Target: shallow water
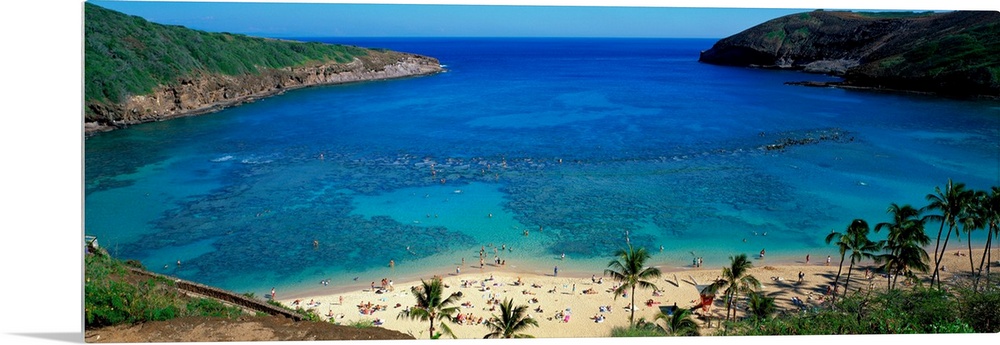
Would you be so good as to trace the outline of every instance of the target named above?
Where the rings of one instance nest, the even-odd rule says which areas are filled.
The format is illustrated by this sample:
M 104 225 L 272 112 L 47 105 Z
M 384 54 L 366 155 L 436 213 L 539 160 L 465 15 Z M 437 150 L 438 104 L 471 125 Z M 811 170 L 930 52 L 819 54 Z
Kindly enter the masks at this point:
M 345 42 L 438 56 L 449 72 L 425 77 L 298 90 L 213 114 L 142 125 L 89 138 L 85 144 L 85 232 L 120 257 L 140 259 L 149 269 L 241 292 L 263 294 L 275 285 L 285 291 L 315 288 L 320 280 L 329 278 L 336 287 L 367 286 L 370 281 L 452 273 L 464 257 L 463 272 L 478 270 L 480 248 L 488 265 L 499 256 L 509 269 L 549 274 L 557 264 L 563 272 L 600 273 L 615 250 L 629 243 L 651 250 L 655 264 L 665 269 L 685 269 L 694 257 L 704 257 L 706 267 L 722 266 L 731 255 L 767 250 L 767 262 L 837 255 L 822 239 L 831 229 L 842 230 L 856 217 L 875 223 L 890 220 L 884 211 L 890 202 L 923 205 L 925 195 L 951 178 L 979 190 L 1000 183 L 1000 103 L 783 85 L 785 81 L 830 78 L 795 73 L 714 66 L 696 63 L 698 52 L 711 46 L 714 40 L 550 39 L 375 39 Z M 778 150 L 763 149 L 788 138 L 805 143 Z

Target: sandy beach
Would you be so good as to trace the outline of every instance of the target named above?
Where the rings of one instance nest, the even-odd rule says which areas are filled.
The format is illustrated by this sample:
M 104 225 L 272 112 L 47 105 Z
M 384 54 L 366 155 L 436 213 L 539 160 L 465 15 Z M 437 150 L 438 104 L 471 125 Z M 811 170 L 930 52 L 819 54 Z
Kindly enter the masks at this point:
M 596 267 L 591 274 L 577 273 L 571 276 L 517 272 L 512 272 L 503 267 L 489 266 L 481 270 L 478 264 L 440 277 L 446 285 L 446 293 L 462 293 L 460 311 L 473 321 L 462 324 L 450 323 L 450 327 L 459 339 L 480 339 L 489 332 L 486 326 L 477 323 L 481 317 L 484 321 L 500 311 L 489 302 L 513 298 L 515 305 L 528 305 L 530 316 L 538 321 L 538 326 L 524 332 L 538 338 L 584 338 L 607 337 L 615 326 L 628 326 L 630 297 L 616 296 L 610 291 L 618 284 L 602 274 L 604 267 Z M 399 313 L 415 304 L 409 288 L 421 284 L 417 281 L 395 282 L 382 294 L 368 288 L 327 294 L 279 297 L 275 299 L 287 306 L 311 309 L 327 320 L 332 319 L 341 324 L 349 324 L 361 320 L 381 320 L 383 327 L 411 334 L 418 339 L 428 339 L 428 322 L 396 317 Z M 817 305 L 822 302 L 827 287 L 837 274 L 839 257 L 832 258 L 832 262 L 826 266 L 826 258 L 813 258 L 808 263 L 769 265 L 764 261 L 755 261 L 751 272 L 762 284 L 762 291 L 775 298 L 780 310 L 796 310 L 791 298 L 797 297 L 809 305 Z M 688 308 L 699 302 L 699 287 L 709 284 L 722 274 L 720 266 L 695 268 L 679 271 L 664 271 L 662 276 L 654 282 L 660 291 L 656 293 L 649 289 L 636 289 L 636 318 L 653 319 L 661 307 L 674 306 Z M 886 289 L 886 280 L 873 274 L 871 279 L 865 279 L 865 270 L 875 265 L 867 260 L 855 266 L 848 289 Z M 941 274 L 946 283 L 954 273 L 969 273 L 969 256 L 956 254 L 959 250 L 949 249 L 942 264 L 948 269 Z M 713 333 L 718 321 L 726 312 L 722 299 L 717 297 L 707 312 L 697 312 L 714 320 L 708 323 L 705 318 L 697 318 L 704 334 Z M 374 281 L 378 291 L 382 277 L 366 277 L 360 281 Z M 982 249 L 972 252 L 974 264 L 978 267 Z M 850 259 L 844 263 L 842 276 L 846 277 Z M 361 310 L 369 304 L 374 311 L 366 314 Z M 992 270 L 1000 274 L 994 255 Z M 596 322 L 593 318 L 604 315 L 603 322 Z M 925 282 L 930 275 L 923 275 Z

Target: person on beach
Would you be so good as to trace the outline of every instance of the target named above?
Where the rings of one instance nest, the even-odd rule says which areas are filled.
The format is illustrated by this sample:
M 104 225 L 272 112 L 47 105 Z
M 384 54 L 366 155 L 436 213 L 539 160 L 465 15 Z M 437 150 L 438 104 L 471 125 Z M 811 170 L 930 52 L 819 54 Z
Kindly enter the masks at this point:
M 561 256 L 561 258 L 559 259 L 564 260 L 565 258 L 565 253 L 562 253 Z
M 810 256 L 808 253 L 806 256 L 805 262 L 808 266 L 810 260 Z
M 276 288 L 272 287 L 271 292 L 271 300 L 274 301 L 275 299 L 275 289 Z
M 394 260 L 391 259 L 389 263 L 389 267 L 392 268 L 394 268 L 395 262 L 394 264 Z
M 763 248 L 760 252 L 759 256 L 760 258 L 764 258 L 765 254 L 765 250 Z
M 828 255 L 827 259 L 826 260 L 826 266 L 829 266 L 831 262 L 832 258 L 832 257 Z
M 801 270 L 798 274 L 798 280 L 799 282 L 803 281 L 803 279 L 805 275 Z
M 555 266 L 554 269 L 554 276 L 557 276 L 558 274 L 558 266 Z
M 456 275 L 459 275 L 460 273 L 460 267 L 456 267 Z

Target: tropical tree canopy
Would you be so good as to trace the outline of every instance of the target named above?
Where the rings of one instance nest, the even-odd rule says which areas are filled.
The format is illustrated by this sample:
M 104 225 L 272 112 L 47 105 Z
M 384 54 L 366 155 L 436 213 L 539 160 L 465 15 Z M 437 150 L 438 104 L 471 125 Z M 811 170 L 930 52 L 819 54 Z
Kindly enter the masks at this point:
M 724 290 L 723 293 L 726 297 L 727 311 L 726 318 L 730 318 L 730 312 L 737 296 L 737 295 L 750 293 L 761 287 L 761 283 L 753 276 L 748 273 L 753 266 L 752 262 L 748 259 L 746 254 L 738 254 L 740 255 L 730 257 L 730 266 L 723 268 L 721 277 L 704 290 L 708 293 L 715 293 L 720 290 Z M 733 313 L 734 318 L 736 313 Z
M 396 318 L 407 318 L 430 322 L 429 330 L 431 339 L 436 338 L 435 333 L 434 320 L 440 320 L 444 333 L 454 338 L 456 337 L 447 325 L 443 322 L 451 319 L 453 314 L 457 313 L 460 308 L 453 306 L 461 297 L 454 293 L 444 298 L 444 287 L 440 278 L 435 278 L 430 281 L 421 280 L 421 285 L 413 287 L 411 291 L 416 300 L 416 305 L 408 310 L 399 313 Z
M 487 321 L 486 325 L 492 331 L 483 338 L 534 338 L 531 335 L 520 333 L 531 326 L 538 326 L 537 321 L 533 318 L 526 317 L 526 312 L 529 307 L 525 305 L 513 306 L 513 299 L 505 299 L 500 305 L 500 315 L 494 315 Z
M 617 259 L 610 261 L 607 268 L 603 273 L 622 284 L 614 291 L 616 298 L 629 290 L 631 294 L 631 304 L 630 325 L 634 325 L 635 301 L 635 290 L 637 286 L 644 289 L 658 289 L 651 281 L 661 276 L 661 272 L 658 268 L 652 267 L 646 267 L 646 261 L 650 259 L 651 255 L 647 252 L 645 248 L 633 248 L 630 243 L 627 249 L 620 249 L 613 254 Z

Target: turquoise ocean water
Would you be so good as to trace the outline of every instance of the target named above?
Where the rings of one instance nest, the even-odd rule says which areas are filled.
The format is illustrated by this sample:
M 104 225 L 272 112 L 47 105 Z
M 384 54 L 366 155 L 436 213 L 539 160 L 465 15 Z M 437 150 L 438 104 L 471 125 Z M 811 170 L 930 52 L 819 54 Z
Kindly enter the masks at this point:
M 398 281 L 454 272 L 465 258 L 464 272 L 478 272 L 479 251 L 485 247 L 487 269 L 543 273 L 600 274 L 615 250 L 629 243 L 652 250 L 654 264 L 666 270 L 688 270 L 693 257 L 704 257 L 705 267 L 722 267 L 731 255 L 767 250 L 766 262 L 801 262 L 808 253 L 817 261 L 837 251 L 822 240 L 831 229 L 842 230 L 856 217 L 873 224 L 890 220 L 884 211 L 890 202 L 924 205 L 924 196 L 951 178 L 977 190 L 1000 184 L 1000 102 L 783 85 L 787 81 L 834 79 L 792 72 L 714 66 L 696 62 L 700 51 L 712 47 L 713 39 L 413 39 L 311 39 L 412 52 L 438 57 L 448 72 L 427 77 L 303 89 L 208 115 L 145 124 L 88 138 L 85 142 L 85 231 L 118 257 L 140 260 L 151 270 L 237 291 L 263 295 L 272 287 L 297 292 L 359 288 L 385 277 Z M 771 151 L 763 147 L 788 139 L 814 142 Z M 496 256 L 506 261 L 506 268 L 492 267 Z

